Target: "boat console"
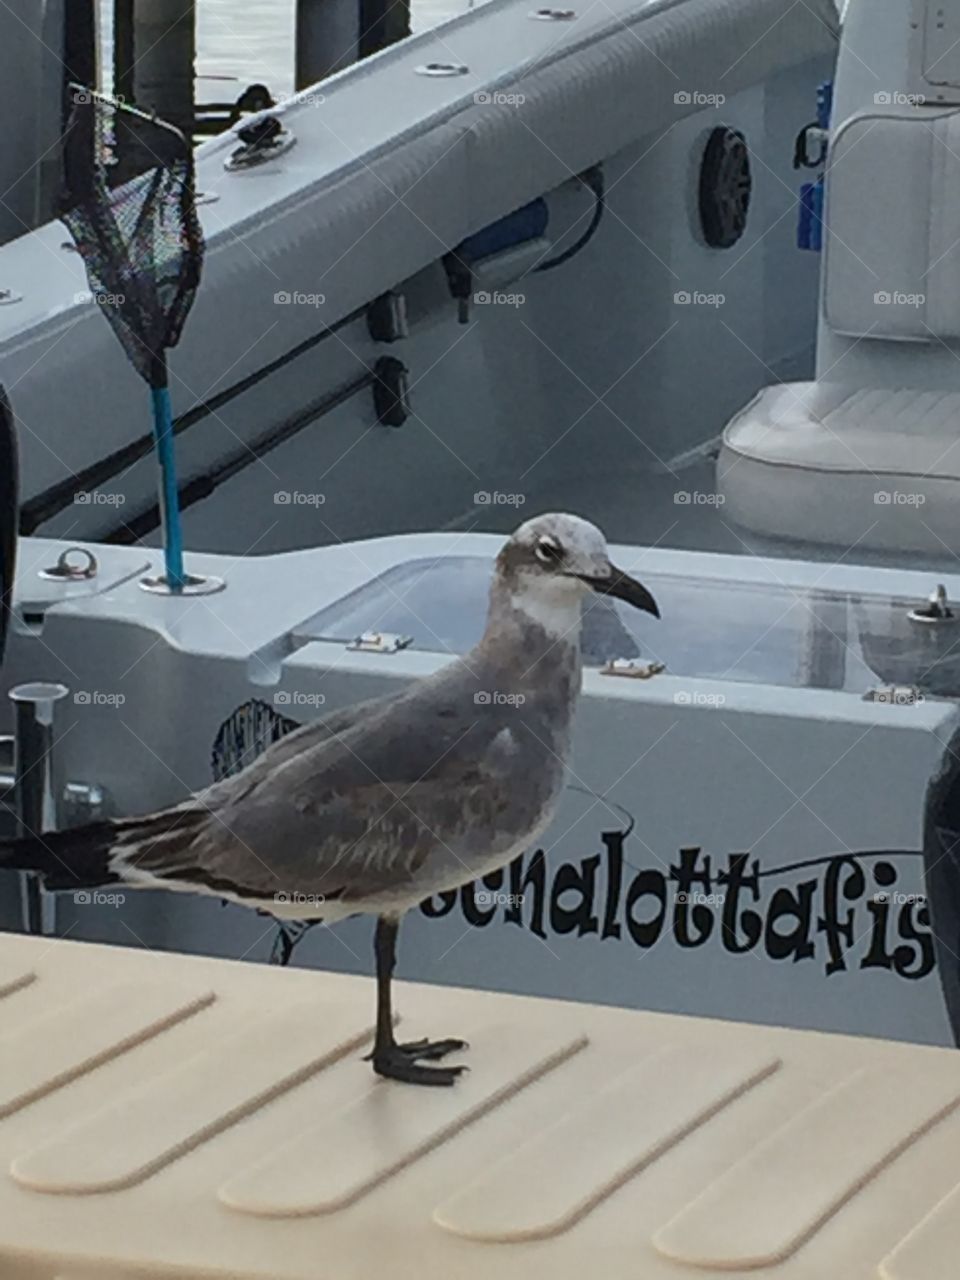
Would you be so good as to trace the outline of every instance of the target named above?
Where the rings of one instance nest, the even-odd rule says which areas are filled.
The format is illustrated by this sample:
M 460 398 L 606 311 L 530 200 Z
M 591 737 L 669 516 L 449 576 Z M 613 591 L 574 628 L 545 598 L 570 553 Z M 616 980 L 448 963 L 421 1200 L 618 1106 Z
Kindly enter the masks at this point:
M 955 0 L 852 0 L 847 7 L 832 100 L 823 227 L 823 262 L 816 379 L 768 386 L 731 420 L 724 433 L 716 481 L 732 519 L 757 534 L 866 552 L 913 552 L 935 557 L 956 553 L 960 487 L 960 443 L 956 429 L 960 407 L 960 222 L 957 215 L 960 172 L 960 64 L 957 60 L 960 6 Z
M 958 726 L 956 644 L 960 575 L 944 576 L 942 599 L 928 573 L 620 546 L 611 555 L 655 592 L 664 620 L 645 620 L 621 606 L 591 610 L 584 633 L 585 670 L 568 787 L 558 816 L 541 841 L 501 872 L 424 902 L 403 926 L 401 972 L 413 978 L 688 1013 L 945 1043 L 953 1038 L 936 969 L 936 941 L 923 874 L 926 791 Z M 434 672 L 471 646 L 482 625 L 497 535 L 450 533 L 383 538 L 266 557 L 188 556 L 188 569 L 226 581 L 217 595 L 166 599 L 143 592 L 139 581 L 156 570 L 159 553 L 129 548 L 23 540 L 4 679 L 8 687 L 43 677 L 70 690 L 49 713 L 61 822 L 89 816 L 93 797 L 102 813 L 128 815 L 175 803 L 289 728 Z M 266 957 L 276 930 L 270 921 L 217 900 L 151 892 L 128 895 L 123 907 L 85 895 L 56 895 L 57 933 L 157 947 Z M 297 962 L 363 973 L 369 969 L 370 921 L 363 918 L 309 931 L 296 951 Z M 66 561 L 77 574 L 38 576 Z

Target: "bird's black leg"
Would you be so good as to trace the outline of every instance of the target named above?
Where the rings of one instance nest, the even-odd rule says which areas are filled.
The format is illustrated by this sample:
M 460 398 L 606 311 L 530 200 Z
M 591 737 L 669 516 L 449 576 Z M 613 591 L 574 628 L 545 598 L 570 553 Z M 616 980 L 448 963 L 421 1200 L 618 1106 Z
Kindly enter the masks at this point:
M 377 1011 L 375 1044 L 371 1055 L 374 1071 L 383 1076 L 415 1084 L 438 1086 L 452 1085 L 458 1076 L 466 1070 L 466 1066 L 432 1067 L 420 1065 L 421 1060 L 435 1060 L 467 1047 L 466 1042 L 457 1038 L 432 1042 L 425 1040 L 399 1045 L 394 1038 L 391 992 L 391 982 L 396 960 L 396 946 L 399 923 L 397 919 L 378 917 L 375 935 L 375 949 L 377 980 Z

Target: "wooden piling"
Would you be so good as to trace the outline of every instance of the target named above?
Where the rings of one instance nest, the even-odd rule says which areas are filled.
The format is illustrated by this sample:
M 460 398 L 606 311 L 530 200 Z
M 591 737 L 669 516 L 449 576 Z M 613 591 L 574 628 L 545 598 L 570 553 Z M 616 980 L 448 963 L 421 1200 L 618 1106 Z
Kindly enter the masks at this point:
M 193 135 L 195 111 L 196 0 L 133 0 L 133 34 L 134 60 L 131 72 L 133 100 L 140 109 L 155 112 L 162 119 L 176 126 L 190 139 Z
M 296 88 L 304 89 L 362 58 L 403 38 L 410 33 L 410 0 L 296 0 Z

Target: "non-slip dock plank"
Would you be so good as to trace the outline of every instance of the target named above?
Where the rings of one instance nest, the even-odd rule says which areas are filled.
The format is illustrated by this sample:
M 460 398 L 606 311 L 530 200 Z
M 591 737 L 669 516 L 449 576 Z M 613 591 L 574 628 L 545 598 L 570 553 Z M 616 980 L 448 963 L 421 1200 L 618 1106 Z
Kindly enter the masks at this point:
M 194 990 L 177 984 L 148 983 L 108 985 L 87 996 L 77 997 L 0 1036 L 0 1120 L 127 1051 L 209 1006 L 216 998 L 211 990 Z
M 652 1054 L 506 1158 L 498 1162 L 439 1206 L 433 1219 L 446 1230 L 468 1239 L 504 1242 L 546 1238 L 567 1229 L 671 1147 L 780 1067 L 779 1058 L 749 1050 L 704 1057 L 680 1048 L 668 1048 Z
M 11 1175 L 20 1185 L 48 1193 L 91 1194 L 133 1186 L 363 1045 L 373 1035 L 359 1011 L 325 1010 L 314 1005 L 288 1008 L 284 1013 L 265 1016 L 257 1025 L 223 1041 L 58 1134 L 53 1141 L 21 1153 L 11 1164 Z
M 811 1106 L 806 1107 L 735 1164 L 653 1236 L 656 1249 L 671 1260 L 707 1269 L 724 1270 L 770 1266 L 790 1256 L 875 1175 L 960 1103 L 960 1072 L 931 1075 L 919 1080 L 914 1072 L 884 1068 L 858 1071 Z
M 954 1050 L 433 986 L 398 983 L 402 1040 L 432 1029 L 466 1036 L 469 1071 L 449 1089 L 427 1089 L 375 1077 L 365 1055 L 372 1000 L 370 978 L 0 934 L 0 974 L 36 973 L 36 982 L 1 1003 L 0 1094 L 11 1095 L 10 1068 L 41 1084 L 87 1064 L 86 1074 L 0 1121 L 0 1280 L 139 1278 L 143 1280 L 362 1280 L 381 1275 L 432 1280 L 734 1280 L 957 1280 L 960 1251 L 960 1059 Z M 216 1003 L 173 1027 L 169 1022 L 212 992 Z M 89 1032 L 112 1021 L 110 1037 Z
M 472 1070 L 452 1088 L 418 1089 L 388 1081 L 374 1082 L 340 1112 L 227 1182 L 219 1191 L 220 1201 L 236 1211 L 257 1216 L 292 1217 L 330 1213 L 348 1206 L 585 1048 L 586 1037 L 534 1032 L 518 1035 L 514 1027 L 480 1027 L 470 1040 L 484 1047 L 481 1061 L 474 1048 Z

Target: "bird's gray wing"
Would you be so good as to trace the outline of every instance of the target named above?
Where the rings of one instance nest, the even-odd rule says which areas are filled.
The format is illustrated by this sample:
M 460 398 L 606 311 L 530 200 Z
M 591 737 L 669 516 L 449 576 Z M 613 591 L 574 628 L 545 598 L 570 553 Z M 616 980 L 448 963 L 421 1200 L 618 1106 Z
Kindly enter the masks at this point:
M 404 888 L 430 858 L 447 858 L 455 875 L 466 847 L 489 847 L 510 799 L 516 766 L 510 724 L 517 712 L 475 704 L 473 681 L 455 679 L 424 683 L 400 696 L 357 706 L 333 728 L 330 718 L 319 740 L 309 738 L 310 726 L 280 741 L 232 782 L 239 785 L 233 793 L 222 793 L 193 838 L 176 846 L 143 847 L 136 863 L 156 874 L 262 899 L 279 894 L 309 894 L 344 903 Z M 474 874 L 463 860 L 463 881 Z
M 241 771 L 215 782 L 184 803 L 184 808 L 192 808 L 198 803 L 214 809 L 222 804 L 234 802 L 257 786 L 283 762 L 344 732 L 358 719 L 370 714 L 370 710 L 378 704 L 384 705 L 402 695 L 399 693 L 348 705 L 297 728 L 271 744 Z

